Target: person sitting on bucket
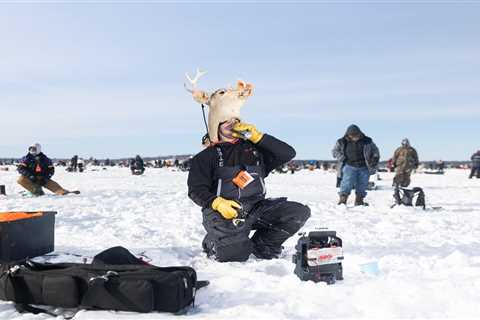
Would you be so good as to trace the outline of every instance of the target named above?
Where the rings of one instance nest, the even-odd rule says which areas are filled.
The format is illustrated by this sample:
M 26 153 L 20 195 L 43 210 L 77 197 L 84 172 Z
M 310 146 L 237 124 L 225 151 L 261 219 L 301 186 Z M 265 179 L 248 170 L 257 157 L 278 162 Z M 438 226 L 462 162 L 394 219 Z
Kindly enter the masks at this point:
M 56 182 L 51 179 L 55 171 L 52 161 L 41 151 L 41 145 L 37 143 L 28 147 L 28 154 L 22 158 L 18 166 L 18 171 L 21 175 L 17 182 L 24 188 L 34 195 L 39 196 L 43 195 L 44 193 L 42 188 L 44 187 L 49 190 L 58 195 L 64 195 L 70 192 L 64 189 Z
M 377 147 L 370 137 L 365 136 L 358 126 L 350 124 L 343 138 L 338 139 L 332 152 L 333 156 L 338 161 L 337 168 L 337 178 L 340 179 L 339 184 L 340 189 L 339 196 L 340 198 L 338 204 L 346 204 L 352 189 L 355 189 L 356 194 L 355 203 L 356 206 L 369 205 L 363 201 L 366 196 L 368 184 L 370 175 L 375 175 L 380 157 L 379 151 Z
M 274 169 L 290 161 L 297 154 L 292 147 L 270 135 L 259 132 L 255 126 L 241 122 L 233 118 L 218 125 L 218 141 L 212 144 L 192 158 L 188 181 L 188 195 L 197 204 L 203 208 L 203 225 L 207 232 L 202 245 L 208 256 L 222 262 L 229 261 L 246 261 L 252 252 L 256 257 L 263 259 L 278 258 L 282 250 L 282 244 L 302 227 L 310 216 L 310 209 L 303 204 L 289 201 L 285 198 L 265 199 L 266 193 L 264 179 Z M 250 230 L 256 230 L 253 236 L 249 239 Z

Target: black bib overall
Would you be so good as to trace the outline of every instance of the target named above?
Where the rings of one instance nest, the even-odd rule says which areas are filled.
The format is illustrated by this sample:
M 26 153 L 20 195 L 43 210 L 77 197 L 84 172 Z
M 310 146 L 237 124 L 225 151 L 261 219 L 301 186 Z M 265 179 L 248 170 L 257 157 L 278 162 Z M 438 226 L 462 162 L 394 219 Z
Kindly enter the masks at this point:
M 232 261 L 246 261 L 252 253 L 261 258 L 272 258 L 279 255 L 281 251 L 281 244 L 289 237 L 296 233 L 310 216 L 310 208 L 295 202 L 290 202 L 285 198 L 265 199 L 266 191 L 264 180 L 265 174 L 261 156 L 258 156 L 255 165 L 244 165 L 226 166 L 221 148 L 217 146 L 218 166 L 214 173 L 216 195 L 229 200 L 234 200 L 241 204 L 245 215 L 242 225 L 235 225 L 232 220 L 225 219 L 216 211 L 210 208 L 203 209 L 203 225 L 208 232 L 203 241 L 203 248 L 207 255 L 221 262 Z M 243 189 L 232 181 L 242 170 L 246 171 L 255 179 Z M 250 240 L 249 235 L 251 230 L 257 230 Z

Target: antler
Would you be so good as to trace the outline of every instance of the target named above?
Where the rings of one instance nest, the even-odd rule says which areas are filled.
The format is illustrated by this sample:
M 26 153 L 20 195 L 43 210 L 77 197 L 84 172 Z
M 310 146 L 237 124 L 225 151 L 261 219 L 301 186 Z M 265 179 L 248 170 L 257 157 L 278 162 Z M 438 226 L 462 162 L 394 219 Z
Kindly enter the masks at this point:
M 196 74 L 194 78 L 192 79 L 187 72 L 185 75 L 190 84 L 192 88 L 190 90 L 184 82 L 184 85 L 185 88 L 188 92 L 193 93 L 193 90 L 196 89 L 196 85 L 198 81 L 203 75 L 207 73 L 206 71 L 201 71 L 201 70 L 197 68 Z

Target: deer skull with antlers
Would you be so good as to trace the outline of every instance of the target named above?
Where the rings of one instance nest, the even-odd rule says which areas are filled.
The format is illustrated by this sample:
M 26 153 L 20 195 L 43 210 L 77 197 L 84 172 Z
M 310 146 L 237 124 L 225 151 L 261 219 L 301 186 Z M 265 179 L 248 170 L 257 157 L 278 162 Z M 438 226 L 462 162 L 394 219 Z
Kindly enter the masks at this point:
M 211 94 L 205 91 L 197 89 L 197 83 L 200 77 L 206 73 L 197 69 L 197 73 L 193 79 L 186 73 L 185 75 L 191 86 L 191 89 L 185 85 L 186 90 L 190 92 L 195 101 L 209 107 L 208 122 L 208 131 L 211 144 L 219 141 L 218 134 L 218 127 L 221 123 L 229 120 L 233 118 L 240 119 L 240 110 L 247 98 L 253 94 L 253 85 L 240 80 L 238 80 L 235 88 L 224 88 L 216 90 Z

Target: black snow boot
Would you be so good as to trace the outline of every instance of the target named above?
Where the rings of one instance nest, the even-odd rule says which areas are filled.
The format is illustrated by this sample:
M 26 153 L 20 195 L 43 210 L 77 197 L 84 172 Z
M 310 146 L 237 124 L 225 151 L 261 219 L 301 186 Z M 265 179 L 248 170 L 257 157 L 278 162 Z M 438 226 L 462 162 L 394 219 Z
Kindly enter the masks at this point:
M 339 200 L 338 205 L 343 205 L 341 204 L 345 205 L 347 204 L 348 196 L 349 195 L 340 194 L 340 196 Z
M 364 201 L 364 197 L 361 196 L 357 194 L 355 200 L 355 206 L 368 206 L 369 204 L 365 202 Z

